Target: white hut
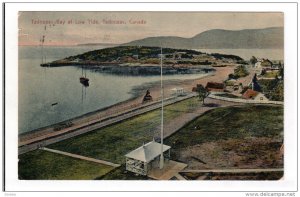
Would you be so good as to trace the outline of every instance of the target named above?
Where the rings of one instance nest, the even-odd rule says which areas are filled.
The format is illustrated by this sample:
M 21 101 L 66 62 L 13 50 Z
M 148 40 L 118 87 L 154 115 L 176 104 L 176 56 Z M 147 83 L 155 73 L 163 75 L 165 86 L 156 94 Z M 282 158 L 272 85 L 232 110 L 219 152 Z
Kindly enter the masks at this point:
M 179 87 L 177 88 L 172 88 L 171 91 L 173 96 L 184 96 L 185 94 L 185 92 L 183 88 Z
M 161 144 L 154 141 L 152 141 L 132 151 L 125 155 L 126 159 L 126 170 L 129 171 L 142 175 L 147 175 L 149 171 L 153 168 L 159 168 L 160 162 L 161 148 Z M 170 150 L 171 146 L 163 145 L 163 148 L 164 160 L 169 160 L 170 156 Z

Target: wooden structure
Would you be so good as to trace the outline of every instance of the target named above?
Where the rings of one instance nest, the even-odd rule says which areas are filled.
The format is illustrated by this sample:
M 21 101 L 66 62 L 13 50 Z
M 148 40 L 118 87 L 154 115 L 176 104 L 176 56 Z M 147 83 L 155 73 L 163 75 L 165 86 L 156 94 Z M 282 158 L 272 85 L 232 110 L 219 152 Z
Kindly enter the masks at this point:
M 185 96 L 186 94 L 183 88 L 179 87 L 177 88 L 172 88 L 171 91 L 173 96 Z
M 154 141 L 150 141 L 152 142 L 147 143 L 125 155 L 126 159 L 126 170 L 129 171 L 142 175 L 148 175 L 148 173 L 151 169 L 155 168 L 159 168 L 160 163 L 161 149 L 161 144 Z M 163 147 L 164 161 L 169 160 L 170 156 L 170 150 L 171 146 L 163 145 Z
M 247 99 L 257 100 L 260 101 L 268 101 L 268 98 L 265 97 L 265 95 L 259 92 L 255 91 L 251 89 L 248 89 L 242 96 L 242 98 Z

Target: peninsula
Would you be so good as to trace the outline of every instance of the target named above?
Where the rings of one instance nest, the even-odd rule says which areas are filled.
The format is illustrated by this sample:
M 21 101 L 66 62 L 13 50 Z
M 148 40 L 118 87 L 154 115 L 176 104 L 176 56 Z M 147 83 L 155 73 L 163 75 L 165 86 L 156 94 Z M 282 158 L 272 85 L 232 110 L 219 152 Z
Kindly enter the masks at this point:
M 88 69 L 92 69 L 98 72 L 108 73 L 122 75 L 160 75 L 160 57 L 163 56 L 163 74 L 167 75 L 176 74 L 186 74 L 207 73 L 215 70 L 214 67 L 220 67 L 246 63 L 240 56 L 220 54 L 217 53 L 209 54 L 194 50 L 166 48 L 163 48 L 163 54 L 161 54 L 161 49 L 158 47 L 132 46 L 116 46 L 118 47 L 106 48 L 92 51 L 58 60 L 48 63 L 41 64 L 42 67 L 78 66 L 83 66 Z

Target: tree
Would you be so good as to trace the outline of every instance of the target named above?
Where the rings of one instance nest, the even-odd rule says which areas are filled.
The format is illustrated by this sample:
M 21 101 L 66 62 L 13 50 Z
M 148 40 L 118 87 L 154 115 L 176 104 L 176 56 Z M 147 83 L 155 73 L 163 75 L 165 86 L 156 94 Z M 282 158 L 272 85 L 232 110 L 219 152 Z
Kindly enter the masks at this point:
M 238 78 L 247 76 L 249 73 L 244 65 L 241 65 L 237 66 L 234 70 L 234 75 L 236 79 Z
M 228 79 L 235 79 L 235 75 L 231 73 L 231 74 L 228 75 Z
M 254 56 L 252 56 L 250 60 L 250 62 L 253 66 L 254 65 L 257 63 L 257 58 Z
M 200 100 L 201 100 L 204 106 L 204 101 L 206 97 L 210 94 L 208 90 L 207 92 L 207 89 L 204 88 L 202 84 L 197 84 L 196 91 L 198 94 Z

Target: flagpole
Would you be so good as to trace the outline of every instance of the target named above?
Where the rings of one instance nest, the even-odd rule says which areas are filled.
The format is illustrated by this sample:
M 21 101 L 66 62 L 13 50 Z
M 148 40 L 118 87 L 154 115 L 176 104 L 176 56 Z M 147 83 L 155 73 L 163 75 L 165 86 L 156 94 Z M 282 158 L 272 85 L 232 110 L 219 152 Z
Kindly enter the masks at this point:
M 161 170 L 164 166 L 164 162 L 163 149 L 163 118 L 164 120 L 163 113 L 163 107 L 164 95 L 163 88 L 162 73 L 162 46 L 161 49 L 161 62 L 160 60 L 161 68 L 161 100 L 162 98 L 161 105 L 162 105 L 161 108 L 161 138 L 160 136 L 161 142 L 161 148 L 160 163 L 160 168 Z

